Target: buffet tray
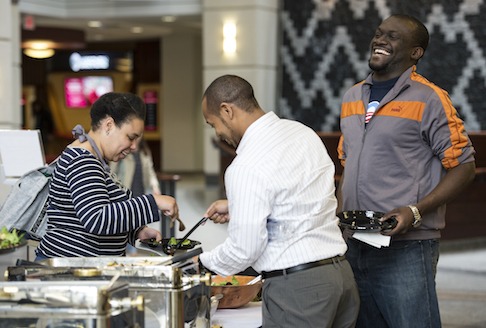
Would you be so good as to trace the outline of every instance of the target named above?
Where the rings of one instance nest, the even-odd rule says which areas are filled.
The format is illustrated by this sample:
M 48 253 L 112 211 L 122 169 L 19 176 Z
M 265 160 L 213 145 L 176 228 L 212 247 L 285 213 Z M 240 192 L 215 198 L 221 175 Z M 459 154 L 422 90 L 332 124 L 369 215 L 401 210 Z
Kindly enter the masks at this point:
M 53 258 L 41 261 L 39 266 L 34 263 L 9 268 L 9 279 L 18 281 L 24 278 L 26 282 L 33 278 L 46 286 L 61 279 L 75 284 L 84 279 L 92 281 L 92 279 L 103 279 L 128 283 L 129 295 L 133 297 L 141 295 L 145 301 L 145 322 L 150 321 L 155 316 L 156 325 L 145 325 L 145 328 L 160 327 L 182 328 L 193 325 L 196 321 L 205 320 L 209 323 L 211 274 L 190 274 L 185 270 L 189 265 L 198 265 L 193 262 L 193 257 L 201 253 L 203 249 L 197 248 L 175 256 L 123 257 L 90 257 L 68 258 Z M 93 276 L 77 274 L 84 271 L 88 273 L 93 272 Z M 209 327 L 204 325 L 200 327 Z
M 36 305 L 43 307 L 48 306 L 60 308 L 71 308 L 89 310 L 96 312 L 103 312 L 111 307 L 98 305 L 104 304 L 110 300 L 112 296 L 121 294 L 128 297 L 128 284 L 120 281 L 112 281 L 100 280 L 98 281 L 52 281 L 47 284 L 41 281 L 4 282 L 0 282 L 0 304 L 13 303 L 25 304 L 29 303 L 33 309 Z
M 40 262 L 44 268 L 34 268 L 40 272 L 44 270 L 47 274 L 52 268 L 77 268 L 78 271 L 82 271 L 82 268 L 90 269 L 94 268 L 99 270 L 98 276 L 116 276 L 125 281 L 129 282 L 131 287 L 136 286 L 167 288 L 179 288 L 187 283 L 186 279 L 183 279 L 183 271 L 177 266 L 188 260 L 192 263 L 192 257 L 201 253 L 202 249 L 195 249 L 180 255 L 159 257 L 155 256 L 149 257 L 88 257 L 66 258 L 51 258 Z M 69 271 L 76 273 L 74 269 Z
M 40 261 L 39 263 L 49 266 L 60 267 L 96 267 L 100 268 L 122 266 L 163 266 L 170 262 L 170 258 L 166 256 L 164 257 L 123 257 L 101 256 L 99 257 L 58 257 Z

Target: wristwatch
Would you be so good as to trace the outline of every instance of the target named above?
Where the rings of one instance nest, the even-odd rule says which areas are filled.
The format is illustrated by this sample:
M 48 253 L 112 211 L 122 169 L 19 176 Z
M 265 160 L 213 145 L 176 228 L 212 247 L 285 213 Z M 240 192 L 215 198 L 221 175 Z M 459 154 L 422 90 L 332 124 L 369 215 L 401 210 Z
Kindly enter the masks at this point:
M 414 220 L 412 224 L 413 227 L 416 228 L 420 225 L 422 221 L 422 217 L 417 207 L 412 205 L 408 205 L 408 206 L 412 212 L 414 217 Z

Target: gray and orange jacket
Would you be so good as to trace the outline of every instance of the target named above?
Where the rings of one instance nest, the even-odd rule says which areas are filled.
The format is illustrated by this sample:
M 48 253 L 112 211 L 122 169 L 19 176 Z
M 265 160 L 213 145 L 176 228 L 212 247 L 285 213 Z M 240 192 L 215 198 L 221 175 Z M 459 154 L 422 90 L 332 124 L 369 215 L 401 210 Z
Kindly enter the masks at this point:
M 448 169 L 453 168 L 463 163 L 474 161 L 474 149 L 456 110 L 453 106 L 447 92 L 430 82 L 416 72 L 414 65 L 402 74 L 392 89 L 386 94 L 366 128 L 364 123 L 366 108 L 369 101 L 372 79 L 371 74 L 363 81 L 350 88 L 344 95 L 341 111 L 341 130 L 342 134 L 338 147 L 338 155 L 344 168 L 344 178 L 342 182 L 342 210 L 370 210 L 387 212 L 395 208 L 417 203 L 435 188 Z M 412 229 L 404 235 L 396 236 L 395 239 L 431 239 L 440 237 L 440 231 L 445 225 L 445 205 L 423 216 L 422 225 L 417 229 Z

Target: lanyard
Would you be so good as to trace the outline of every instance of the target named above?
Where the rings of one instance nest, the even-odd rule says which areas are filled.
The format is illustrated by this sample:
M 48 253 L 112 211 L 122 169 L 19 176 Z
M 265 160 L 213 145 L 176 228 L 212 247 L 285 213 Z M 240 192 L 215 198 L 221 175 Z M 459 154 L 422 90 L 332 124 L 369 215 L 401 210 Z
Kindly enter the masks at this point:
M 105 170 L 105 171 L 110 172 L 110 168 L 108 164 L 103 157 L 99 149 L 94 141 L 89 135 L 85 133 L 84 128 L 80 125 L 79 124 L 74 127 L 72 131 L 73 137 L 77 139 L 81 142 L 83 142 L 88 141 L 94 150 L 98 158 L 101 162 Z

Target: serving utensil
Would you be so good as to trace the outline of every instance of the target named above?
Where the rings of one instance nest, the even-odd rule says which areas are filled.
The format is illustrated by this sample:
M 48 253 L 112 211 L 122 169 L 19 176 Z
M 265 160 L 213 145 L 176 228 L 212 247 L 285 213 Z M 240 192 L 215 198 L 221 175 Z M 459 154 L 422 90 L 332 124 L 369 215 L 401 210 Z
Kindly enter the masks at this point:
M 235 275 L 230 278 L 217 275 L 211 277 L 212 286 L 211 287 L 211 295 L 223 294 L 223 298 L 219 301 L 218 308 L 221 309 L 233 309 L 241 307 L 253 300 L 259 293 L 262 287 L 262 282 L 258 281 L 252 284 L 247 284 L 256 277 L 243 275 Z M 226 282 L 232 282 L 234 279 L 238 283 L 226 284 Z
M 172 245 L 167 244 L 166 253 L 170 255 L 173 255 L 177 249 L 179 249 L 184 241 L 195 231 L 197 227 L 206 222 L 209 218 L 208 217 L 204 217 L 196 223 L 179 241 L 176 245 L 172 246 Z
M 246 284 L 248 285 L 252 285 L 258 282 L 263 278 L 261 277 L 263 276 L 259 275 L 257 276 L 253 279 Z
M 182 220 L 178 217 L 176 219 L 179 223 L 179 231 L 184 231 L 186 229 L 185 225 Z M 170 228 L 173 228 L 174 226 L 174 222 L 172 219 L 170 223 Z
M 164 256 L 173 255 L 169 253 L 169 248 L 168 244 L 174 246 L 181 240 L 174 238 L 164 238 L 158 242 L 154 237 L 150 239 L 146 239 L 142 240 L 137 239 L 135 242 L 135 248 L 156 253 L 160 256 Z M 184 250 L 184 251 L 195 248 L 196 246 L 201 244 L 201 242 L 189 239 L 186 239 L 184 243 L 180 246 L 179 250 Z

